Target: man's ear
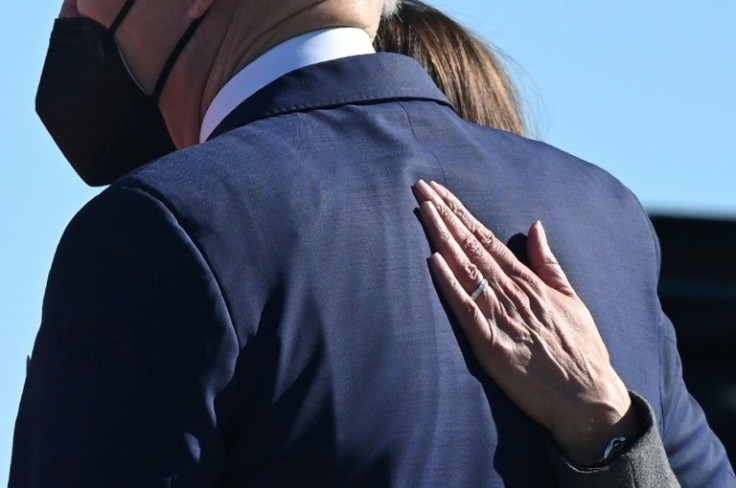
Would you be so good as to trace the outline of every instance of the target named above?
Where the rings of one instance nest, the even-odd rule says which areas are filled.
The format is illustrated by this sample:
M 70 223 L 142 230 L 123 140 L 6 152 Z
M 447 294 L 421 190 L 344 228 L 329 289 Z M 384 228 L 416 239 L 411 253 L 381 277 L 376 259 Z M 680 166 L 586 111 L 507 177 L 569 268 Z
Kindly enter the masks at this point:
M 191 19 L 196 19 L 200 18 L 211 8 L 215 1 L 216 0 L 190 0 L 190 5 L 188 10 L 188 14 Z

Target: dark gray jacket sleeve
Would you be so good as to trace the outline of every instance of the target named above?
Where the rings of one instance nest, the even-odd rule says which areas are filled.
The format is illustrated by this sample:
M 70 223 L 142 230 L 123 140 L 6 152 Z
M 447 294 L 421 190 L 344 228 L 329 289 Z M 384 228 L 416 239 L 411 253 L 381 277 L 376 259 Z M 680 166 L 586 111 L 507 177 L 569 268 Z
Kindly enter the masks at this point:
M 668 488 L 680 486 L 670 466 L 657 425 L 654 413 L 649 404 L 642 398 L 632 392 L 631 397 L 635 407 L 641 414 L 646 426 L 644 433 L 624 452 L 607 465 L 599 468 L 582 468 L 572 465 L 560 452 L 552 442 L 548 442 L 548 454 L 560 486 L 565 488 L 570 487 L 602 488 L 609 487 L 624 488 L 628 487 L 643 488 L 647 487 Z

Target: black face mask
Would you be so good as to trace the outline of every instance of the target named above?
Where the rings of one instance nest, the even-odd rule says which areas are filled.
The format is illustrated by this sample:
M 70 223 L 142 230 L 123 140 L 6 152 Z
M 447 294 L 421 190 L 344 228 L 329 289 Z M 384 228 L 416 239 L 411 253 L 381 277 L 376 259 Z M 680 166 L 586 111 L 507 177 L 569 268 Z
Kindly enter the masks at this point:
M 175 48 L 161 72 L 152 96 L 147 96 L 136 84 L 127 70 L 114 39 L 114 34 L 136 0 L 128 0 L 109 29 L 91 19 L 80 17 L 56 19 L 36 98 L 36 111 L 57 145 L 79 175 L 88 185 L 97 186 L 109 184 L 128 172 L 150 161 L 172 152 L 175 148 L 158 107 L 158 99 L 179 56 L 201 22 L 202 18 L 195 20 Z

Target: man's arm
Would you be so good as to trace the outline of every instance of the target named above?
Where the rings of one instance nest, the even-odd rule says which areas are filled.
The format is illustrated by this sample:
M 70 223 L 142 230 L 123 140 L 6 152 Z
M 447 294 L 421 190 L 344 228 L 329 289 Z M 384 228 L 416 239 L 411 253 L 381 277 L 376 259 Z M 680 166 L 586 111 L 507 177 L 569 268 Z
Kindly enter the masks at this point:
M 177 486 L 213 486 L 222 471 L 224 455 L 223 424 L 219 417 L 222 395 L 232 376 L 239 345 L 214 276 L 192 241 L 163 203 L 140 190 L 112 187 L 86 206 L 69 226 L 59 246 L 48 281 L 41 328 L 37 336 L 16 424 L 9 487 L 164 487 L 177 479 Z

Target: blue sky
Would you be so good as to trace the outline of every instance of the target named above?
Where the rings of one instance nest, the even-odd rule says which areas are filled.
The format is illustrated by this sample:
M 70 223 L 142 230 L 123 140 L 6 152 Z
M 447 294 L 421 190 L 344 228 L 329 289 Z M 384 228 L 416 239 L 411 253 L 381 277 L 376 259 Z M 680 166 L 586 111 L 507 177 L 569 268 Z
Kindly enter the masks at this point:
M 705 0 L 701 2 L 620 0 L 616 2 L 534 0 L 513 2 L 492 0 L 446 0 L 430 2 L 453 15 L 513 58 L 514 72 L 529 106 L 537 137 L 607 169 L 635 191 L 647 208 L 667 212 L 736 218 L 736 159 L 734 155 L 736 99 L 736 28 L 736 4 L 731 0 Z M 0 337 L 0 483 L 7 479 L 13 424 L 25 374 L 25 363 L 39 325 L 42 296 L 53 253 L 65 226 L 78 209 L 97 192 L 84 186 L 57 150 L 34 113 L 34 97 L 52 23 L 62 2 L 28 0 L 6 4 L 0 32 L 0 58 L 4 67 L 0 76 L 0 143 L 5 160 L 3 177 L 0 181 L 2 239 L 0 245 L 0 303 L 4 317 Z

